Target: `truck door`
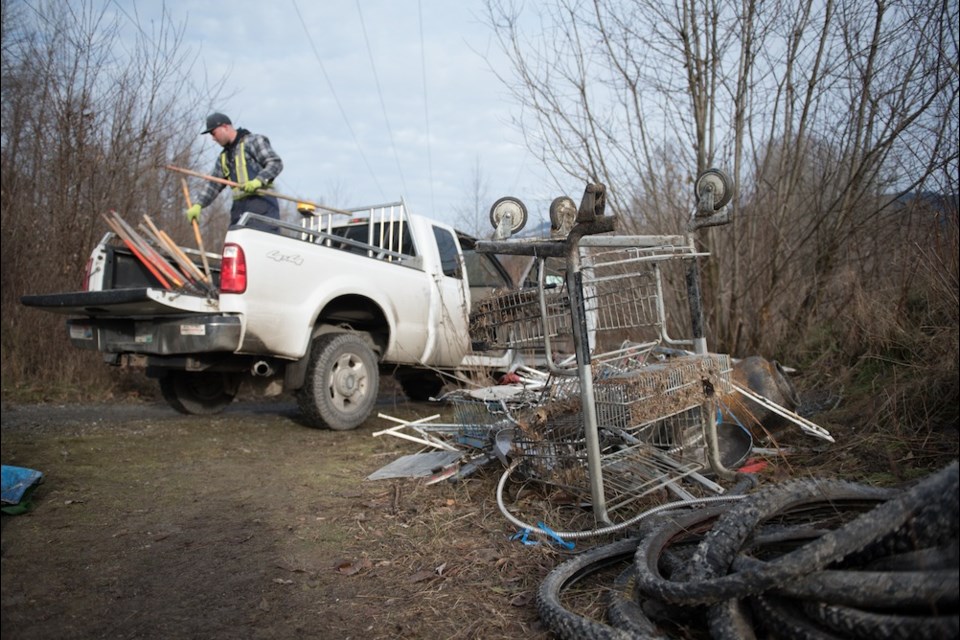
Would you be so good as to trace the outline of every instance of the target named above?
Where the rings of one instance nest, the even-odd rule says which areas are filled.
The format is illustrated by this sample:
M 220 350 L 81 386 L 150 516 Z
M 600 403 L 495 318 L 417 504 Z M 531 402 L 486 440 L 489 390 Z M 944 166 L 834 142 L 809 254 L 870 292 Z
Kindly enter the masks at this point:
M 469 320 L 470 292 L 464 277 L 464 268 L 459 243 L 451 230 L 435 225 L 431 225 L 439 254 L 440 266 L 440 273 L 435 274 L 435 293 L 430 302 L 430 320 L 428 324 L 430 333 L 423 360 L 445 366 L 457 366 L 469 349 Z

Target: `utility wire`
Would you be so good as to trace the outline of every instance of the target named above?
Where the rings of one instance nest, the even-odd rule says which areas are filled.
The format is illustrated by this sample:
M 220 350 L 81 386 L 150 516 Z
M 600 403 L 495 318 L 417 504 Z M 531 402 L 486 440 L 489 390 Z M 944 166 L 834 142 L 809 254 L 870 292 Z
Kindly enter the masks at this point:
M 375 185 L 383 198 L 386 198 L 385 193 L 378 180 L 375 173 L 365 155 L 343 107 L 338 97 L 320 56 L 316 46 L 300 11 L 296 0 L 291 0 L 292 3 L 312 49 L 315 57 L 320 67 L 328 87 L 337 105 L 343 119 L 352 137 L 360 156 L 368 170 Z
M 431 149 L 430 123 L 427 94 L 427 81 L 425 57 L 424 35 L 423 31 L 422 0 L 418 0 L 418 18 L 421 49 L 421 65 L 423 81 L 424 106 L 427 148 L 427 158 L 430 198 L 430 210 L 436 214 L 434 200 Z
M 356 0 L 356 5 L 358 13 L 366 47 L 372 70 L 390 142 L 404 194 L 408 193 L 403 174 L 402 167 L 397 152 L 397 148 L 395 144 L 389 119 L 376 67 L 364 21 L 360 0 Z

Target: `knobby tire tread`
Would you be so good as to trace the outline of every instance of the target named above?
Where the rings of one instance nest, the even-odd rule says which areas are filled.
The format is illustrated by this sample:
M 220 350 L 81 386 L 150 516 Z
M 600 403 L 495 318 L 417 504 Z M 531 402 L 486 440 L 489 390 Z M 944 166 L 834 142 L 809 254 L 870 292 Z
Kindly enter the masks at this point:
M 632 638 L 645 639 L 644 635 L 635 635 L 623 630 L 578 615 L 566 609 L 560 600 L 564 591 L 579 580 L 623 559 L 632 557 L 638 541 L 634 538 L 628 538 L 603 546 L 594 548 L 564 562 L 553 569 L 542 582 L 537 594 L 537 605 L 539 616 L 546 626 L 562 640 L 626 640 Z M 651 639 L 659 636 L 645 636 Z
M 751 608 L 761 630 L 765 632 L 765 637 L 774 637 L 780 640 L 847 640 L 844 636 L 839 635 L 830 630 L 819 625 L 802 614 L 801 610 L 791 601 L 775 596 L 765 594 L 751 597 L 749 600 Z
M 637 566 L 638 587 L 646 594 L 677 604 L 710 604 L 761 593 L 794 576 L 810 573 L 862 549 L 888 532 L 900 529 L 917 512 L 919 504 L 932 514 L 941 509 L 949 513 L 956 509 L 957 481 L 957 464 L 955 463 L 904 491 L 890 496 L 890 492 L 844 482 L 824 482 L 799 481 L 788 483 L 775 490 L 759 493 L 737 504 L 724 515 L 704 538 L 695 554 L 692 571 L 701 577 L 699 581 L 671 582 L 651 573 L 648 566 Z M 757 525 L 780 510 L 810 501 L 836 500 L 849 496 L 853 499 L 863 499 L 873 495 L 879 500 L 889 498 L 876 507 L 814 541 L 755 570 L 731 574 L 724 573 L 732 564 L 734 557 Z
M 709 507 L 694 511 L 662 513 L 647 520 L 638 537 L 594 549 L 557 567 L 543 583 L 537 597 L 541 618 L 559 637 L 592 640 L 597 638 L 658 637 L 657 621 L 671 628 L 679 620 L 706 619 L 713 640 L 751 640 L 755 638 L 830 640 L 837 638 L 957 638 L 960 634 L 957 587 L 960 571 L 957 567 L 960 466 L 956 462 L 902 489 L 883 489 L 832 480 L 799 480 L 759 491 L 733 506 Z M 633 565 L 619 575 L 608 595 L 608 619 L 613 626 L 580 617 L 561 606 L 560 594 L 578 580 L 628 556 L 633 546 Z M 693 556 L 683 553 L 695 545 Z
M 368 417 L 376 402 L 379 386 L 379 370 L 376 356 L 357 334 L 340 332 L 320 335 L 313 342 L 304 385 L 297 393 L 298 406 L 305 420 L 312 427 L 339 430 L 347 430 L 354 429 Z M 353 352 L 363 360 L 367 360 L 365 368 L 369 377 L 367 395 L 362 398 L 360 409 L 352 413 L 345 414 L 331 404 L 326 397 L 328 391 L 326 384 L 327 365 L 331 364 L 332 354 L 341 344 L 354 347 Z M 318 371 L 322 379 L 317 381 Z
M 634 568 L 630 566 L 618 575 L 611 589 L 607 594 L 607 616 L 612 626 L 637 636 L 646 635 L 653 637 L 659 637 L 655 625 L 644 611 L 639 601 L 635 586 Z
M 857 607 L 956 607 L 960 598 L 957 592 L 960 569 L 941 569 L 925 571 L 898 571 L 890 572 L 825 570 L 790 580 L 782 586 L 775 587 L 771 592 L 797 599 L 812 600 Z M 763 563 L 754 559 L 742 557 L 733 563 L 736 571 L 748 570 Z
M 803 604 L 803 610 L 809 617 L 846 636 L 868 640 L 879 638 L 887 640 L 943 640 L 960 636 L 960 619 L 957 615 L 924 616 L 878 613 L 847 606 L 829 604 L 822 602 L 808 602 Z
M 939 569 L 946 567 L 960 565 L 960 539 L 956 538 L 947 544 L 919 549 L 872 560 L 863 567 L 867 570 L 886 571 L 922 571 Z

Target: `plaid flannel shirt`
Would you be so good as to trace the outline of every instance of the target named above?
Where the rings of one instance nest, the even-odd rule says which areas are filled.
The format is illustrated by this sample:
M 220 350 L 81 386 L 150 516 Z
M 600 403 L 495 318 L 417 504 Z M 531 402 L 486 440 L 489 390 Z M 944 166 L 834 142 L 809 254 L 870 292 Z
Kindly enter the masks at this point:
M 247 132 L 241 137 L 240 134 L 231 146 L 237 150 L 242 140 L 247 158 L 248 166 L 257 166 L 261 168 L 255 177 L 260 180 L 266 185 L 277 177 L 283 169 L 282 160 L 272 147 L 267 136 Z M 205 181 L 194 201 L 204 207 L 213 202 L 226 185 L 211 181 Z M 210 175 L 221 177 L 223 172 L 219 153 Z M 234 167 L 231 161 L 230 166 Z

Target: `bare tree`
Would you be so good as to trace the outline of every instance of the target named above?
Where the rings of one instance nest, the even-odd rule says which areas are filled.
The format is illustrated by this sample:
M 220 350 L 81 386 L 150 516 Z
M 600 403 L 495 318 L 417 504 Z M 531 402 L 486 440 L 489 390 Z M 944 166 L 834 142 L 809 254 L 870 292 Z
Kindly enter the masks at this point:
M 490 225 L 488 213 L 490 205 L 492 205 L 489 194 L 489 183 L 487 177 L 483 174 L 479 156 L 474 159 L 473 166 L 465 189 L 463 204 L 454 207 L 455 223 L 458 228 L 479 238 L 490 233 Z
M 90 0 L 66 3 L 49 1 L 31 3 L 3 0 L 2 61 L 2 149 L 0 155 L 2 222 L 3 379 L 65 378 L 90 365 L 63 338 L 63 320 L 18 305 L 21 294 L 80 289 L 88 253 L 107 229 L 100 215 L 113 208 L 134 224 L 146 213 L 176 234 L 187 235 L 179 178 L 162 169 L 167 162 L 191 167 L 198 153 L 197 114 L 209 98 L 206 90 L 191 90 L 188 79 L 196 54 L 182 46 L 183 25 L 175 25 L 168 15 L 146 27 L 120 4 Z
M 487 17 L 512 65 L 501 77 L 523 109 L 518 123 L 537 157 L 555 171 L 608 184 L 611 208 L 627 231 L 641 228 L 659 233 L 683 231 L 690 212 L 692 178 L 714 165 L 732 170 L 738 189 L 731 225 L 699 232 L 699 240 L 713 255 L 703 281 L 714 345 L 732 352 L 773 349 L 802 335 L 812 318 L 843 312 L 843 298 L 833 281 L 884 248 L 876 239 L 896 233 L 885 215 L 904 193 L 931 188 L 948 194 L 957 192 L 958 14 L 956 2 L 919 3 L 891 0 L 864 3 L 847 0 L 757 0 L 593 1 L 557 0 L 532 15 L 502 0 L 487 0 Z

